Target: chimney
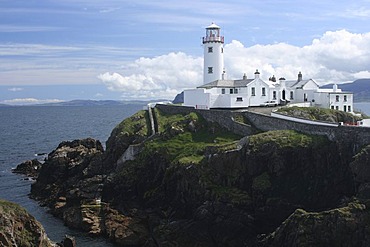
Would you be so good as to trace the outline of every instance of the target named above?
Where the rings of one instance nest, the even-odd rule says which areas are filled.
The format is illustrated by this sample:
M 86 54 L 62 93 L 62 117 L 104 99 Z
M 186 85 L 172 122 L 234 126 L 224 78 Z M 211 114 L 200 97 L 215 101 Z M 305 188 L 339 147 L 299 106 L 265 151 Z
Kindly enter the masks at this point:
M 243 78 L 243 80 L 247 80 L 247 76 L 246 73 L 244 73 Z
M 284 88 L 285 86 L 285 80 L 287 80 L 283 77 L 281 77 L 280 79 L 279 77 L 279 82 L 281 87 Z
M 298 82 L 302 81 L 302 77 L 303 77 L 301 72 L 299 72 L 298 75 Z
M 257 68 L 255 74 L 254 72 L 255 76 L 255 79 L 258 79 L 260 75 L 260 71 L 259 73 Z

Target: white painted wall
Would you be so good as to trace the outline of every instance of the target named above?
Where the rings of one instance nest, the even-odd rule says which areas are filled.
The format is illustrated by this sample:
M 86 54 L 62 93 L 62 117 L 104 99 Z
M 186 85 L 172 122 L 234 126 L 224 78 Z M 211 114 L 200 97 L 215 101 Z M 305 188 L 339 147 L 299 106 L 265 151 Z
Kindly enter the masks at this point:
M 321 90 L 317 92 L 316 92 L 314 97 L 315 99 L 315 104 L 313 105 L 324 108 L 328 108 L 349 112 L 353 112 L 353 94 L 351 93 L 346 93 L 339 90 L 337 92 L 333 92 L 333 90 Z M 337 102 L 337 96 L 339 97 Z
M 201 88 L 202 89 L 194 89 L 184 90 L 184 106 L 190 106 L 194 107 L 198 109 L 209 109 L 210 107 L 210 94 L 205 92 L 207 91 L 206 90 Z
M 211 108 L 243 108 L 248 107 L 248 98 L 246 94 L 220 94 L 218 95 L 211 95 Z
M 357 122 L 358 126 L 363 127 L 370 127 L 370 119 L 364 119 L 362 120 Z
M 260 79 L 258 78 L 256 78 L 256 79 L 249 83 L 248 86 L 248 105 L 251 106 L 259 106 L 263 103 L 270 100 L 270 90 L 269 85 Z M 262 88 L 265 88 L 265 95 L 262 94 Z M 253 93 L 253 87 L 254 89 L 254 96 Z
M 310 79 L 303 87 L 304 90 L 311 90 L 316 91 L 320 88 L 319 87 L 314 81 Z
M 213 81 L 222 79 L 222 75 L 224 70 L 223 46 L 223 43 L 219 42 L 207 42 L 203 44 L 204 48 L 204 69 L 203 73 L 204 77 L 204 83 L 208 83 Z M 212 67 L 213 71 L 212 72 L 214 73 L 208 73 L 208 67 Z M 211 48 L 213 52 L 209 52 L 209 48 Z

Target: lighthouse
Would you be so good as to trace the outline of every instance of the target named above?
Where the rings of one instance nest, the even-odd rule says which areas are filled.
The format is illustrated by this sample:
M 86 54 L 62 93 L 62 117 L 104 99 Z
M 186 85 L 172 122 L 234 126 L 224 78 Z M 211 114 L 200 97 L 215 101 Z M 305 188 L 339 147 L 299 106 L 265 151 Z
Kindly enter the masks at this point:
M 206 28 L 206 35 L 203 39 L 204 53 L 204 83 L 208 83 L 217 80 L 223 79 L 224 69 L 223 51 L 224 37 L 220 34 L 221 29 L 220 27 L 213 23 Z

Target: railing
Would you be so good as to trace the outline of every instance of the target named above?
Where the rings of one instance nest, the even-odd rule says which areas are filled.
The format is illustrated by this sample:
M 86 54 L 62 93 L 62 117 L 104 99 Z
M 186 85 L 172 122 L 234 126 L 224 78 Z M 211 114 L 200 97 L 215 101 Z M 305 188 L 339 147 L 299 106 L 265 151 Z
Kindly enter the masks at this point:
M 212 37 L 206 36 L 208 37 L 203 37 L 203 43 L 212 42 L 219 42 L 224 43 L 224 36 L 210 36 Z

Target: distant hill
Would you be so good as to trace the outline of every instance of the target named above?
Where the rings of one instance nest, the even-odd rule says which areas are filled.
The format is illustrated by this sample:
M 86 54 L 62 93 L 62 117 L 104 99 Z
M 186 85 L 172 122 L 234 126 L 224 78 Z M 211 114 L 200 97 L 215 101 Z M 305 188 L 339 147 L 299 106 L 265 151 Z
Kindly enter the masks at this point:
M 344 91 L 348 91 L 353 92 L 354 96 L 354 101 L 357 102 L 370 102 L 370 79 L 358 79 L 351 83 L 347 83 L 338 85 L 338 87 Z M 326 85 L 322 88 L 329 88 L 333 86 L 333 84 L 328 84 L 330 85 Z
M 145 105 L 151 102 L 156 102 L 157 100 L 149 101 L 141 101 L 137 100 L 129 101 L 106 100 L 71 100 L 73 101 L 68 101 L 55 103 L 39 104 L 36 106 L 117 106 L 133 104 L 140 104 Z M 162 100 L 158 100 L 159 101 L 164 101 Z
M 54 103 L 37 104 L 39 105 L 37 106 L 102 106 L 106 105 L 108 106 L 119 105 L 123 105 L 123 102 L 119 101 L 109 100 L 101 100 L 97 101 L 93 100 L 71 100 L 73 101 L 69 101 Z
M 60 102 L 54 103 L 34 104 L 28 104 L 23 106 L 113 106 L 136 105 L 147 105 L 148 103 L 157 102 L 168 102 L 168 100 L 165 100 L 161 99 L 159 100 L 144 101 L 138 100 L 127 101 L 125 100 L 120 101 L 118 100 L 75 100 Z M 14 106 L 15 105 L 5 104 L 0 104 L 0 107 L 10 106 Z
M 173 101 L 173 104 L 177 104 L 184 103 L 184 92 L 180 92 L 182 93 L 177 94 Z

